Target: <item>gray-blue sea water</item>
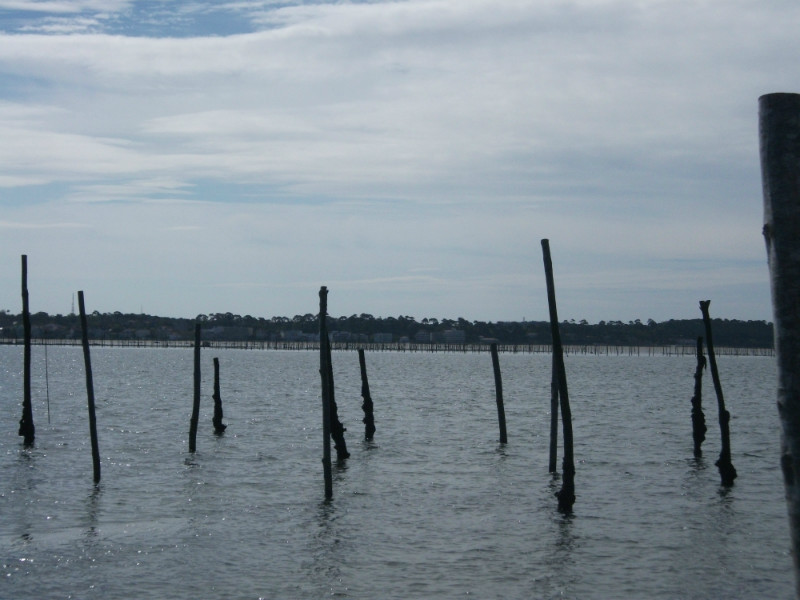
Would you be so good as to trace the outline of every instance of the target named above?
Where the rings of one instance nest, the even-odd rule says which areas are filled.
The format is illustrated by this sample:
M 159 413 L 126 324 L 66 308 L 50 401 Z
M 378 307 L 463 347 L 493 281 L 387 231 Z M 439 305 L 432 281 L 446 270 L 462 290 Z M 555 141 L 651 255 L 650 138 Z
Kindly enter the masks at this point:
M 23 449 L 17 430 L 23 389 L 21 347 L 0 347 L 0 599 L 98 598 L 243 599 L 574 598 L 792 598 L 793 580 L 785 502 L 779 467 L 779 428 L 775 406 L 775 359 L 721 356 L 718 360 L 731 426 L 732 461 L 740 475 L 731 489 L 722 488 L 715 465 L 720 446 L 716 401 L 709 372 L 704 376 L 704 403 L 708 432 L 702 460 L 693 459 L 690 414 L 695 359 L 689 356 L 568 356 L 566 361 L 575 439 L 577 500 L 571 517 L 558 513 L 554 493 L 561 484 L 548 473 L 550 357 L 542 354 L 500 354 L 509 442 L 499 445 L 493 371 L 489 354 L 366 352 L 377 430 L 374 441 L 364 443 L 357 353 L 334 352 L 336 398 L 352 458 L 333 469 L 334 500 L 324 502 L 319 364 L 316 352 L 203 350 L 202 403 L 196 455 L 187 453 L 193 389 L 192 349 L 91 348 L 103 479 L 93 486 L 83 356 L 80 347 L 48 347 L 33 347 L 33 410 L 37 429 L 34 449 Z M 219 438 L 212 433 L 214 356 L 220 358 L 222 399 L 228 430 Z

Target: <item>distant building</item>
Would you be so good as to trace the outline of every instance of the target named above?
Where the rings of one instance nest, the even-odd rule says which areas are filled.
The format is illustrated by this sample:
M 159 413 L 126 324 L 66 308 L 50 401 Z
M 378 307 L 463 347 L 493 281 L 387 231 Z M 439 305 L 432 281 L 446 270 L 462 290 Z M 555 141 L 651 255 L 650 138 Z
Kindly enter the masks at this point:
M 419 330 L 415 335 L 413 340 L 417 343 L 428 343 L 432 342 L 432 335 L 429 331 Z
M 373 336 L 373 343 L 391 343 L 393 337 L 391 333 L 375 333 Z
M 462 330 L 452 329 L 444 331 L 443 336 L 444 342 L 450 344 L 461 344 L 465 343 L 466 339 L 466 332 Z

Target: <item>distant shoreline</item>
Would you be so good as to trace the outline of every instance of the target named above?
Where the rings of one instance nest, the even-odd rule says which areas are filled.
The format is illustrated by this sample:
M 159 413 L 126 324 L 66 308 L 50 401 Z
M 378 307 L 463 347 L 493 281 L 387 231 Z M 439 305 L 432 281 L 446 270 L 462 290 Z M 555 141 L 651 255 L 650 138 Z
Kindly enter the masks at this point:
M 577 344 L 563 346 L 566 355 L 645 356 L 696 356 L 696 345 L 644 345 L 640 346 L 604 344 Z M 359 349 L 375 352 L 402 352 L 423 353 L 427 352 L 474 353 L 490 352 L 491 344 L 406 343 L 348 342 L 331 342 L 331 349 L 337 351 L 355 351 Z M 292 351 L 319 351 L 319 343 L 308 341 L 231 341 L 209 340 L 202 343 L 203 349 L 277 350 Z M 192 348 L 195 342 L 188 340 L 142 340 L 90 339 L 89 344 L 94 347 L 123 348 L 149 348 L 171 349 Z M 775 357 L 774 348 L 730 347 L 715 347 L 715 355 L 720 356 L 748 356 Z M 547 354 L 552 353 L 551 344 L 497 344 L 500 353 Z M 81 339 L 59 339 L 37 338 L 30 341 L 33 346 L 81 346 Z M 20 339 L 0 339 L 0 346 L 23 346 L 24 342 Z

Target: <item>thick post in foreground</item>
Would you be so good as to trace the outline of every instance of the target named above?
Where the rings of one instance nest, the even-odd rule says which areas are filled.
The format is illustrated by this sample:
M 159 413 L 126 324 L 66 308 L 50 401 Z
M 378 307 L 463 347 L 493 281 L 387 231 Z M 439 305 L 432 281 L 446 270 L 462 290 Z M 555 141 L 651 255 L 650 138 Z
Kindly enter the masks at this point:
M 702 455 L 701 445 L 705 439 L 705 434 L 707 430 L 705 423 L 705 417 L 702 408 L 702 381 L 703 371 L 706 367 L 707 362 L 703 352 L 703 338 L 701 336 L 697 338 L 697 364 L 694 376 L 695 381 L 694 390 L 694 394 L 691 400 L 691 414 L 694 448 L 694 456 L 699 459 Z
M 492 343 L 490 347 L 491 351 L 492 360 L 496 391 L 496 398 L 500 436 L 500 443 L 507 444 L 507 435 L 504 408 L 502 381 L 497 347 L 497 343 Z
M 216 356 L 213 360 L 214 368 L 214 391 L 213 395 L 214 405 L 214 412 L 212 420 L 214 428 L 216 434 L 223 434 L 227 426 L 222 422 L 223 418 L 223 414 L 220 387 L 220 377 L 219 360 Z
M 85 366 L 88 409 L 93 465 L 94 484 L 98 484 L 101 478 L 101 470 L 99 448 L 97 434 L 94 391 L 93 384 L 93 378 L 90 354 L 88 335 L 88 328 L 85 308 L 83 291 L 78 291 L 79 310 L 82 332 L 82 342 Z
M 778 367 L 777 404 L 781 427 L 781 466 L 784 480 L 795 568 L 796 592 L 800 598 L 800 312 L 798 308 L 800 304 L 800 94 L 777 93 L 762 96 L 759 100 L 759 129 L 764 211 L 764 234 L 768 259 L 771 285 L 776 358 Z
M 194 453 L 196 450 L 196 438 L 199 418 L 200 402 L 200 391 L 201 377 L 200 360 L 201 338 L 201 327 L 200 323 L 195 323 L 194 359 L 193 384 L 194 387 L 193 400 L 193 409 L 190 423 L 189 444 L 189 452 Z
M 21 259 L 22 273 L 21 289 L 22 297 L 22 312 L 24 339 L 23 370 L 23 394 L 22 417 L 20 421 L 18 434 L 23 437 L 24 446 L 33 446 L 35 439 L 35 429 L 32 412 L 31 391 L 31 327 L 27 281 L 27 255 L 22 255 Z
M 574 482 L 575 470 L 573 452 L 573 437 L 569 399 L 565 367 L 563 357 L 563 349 L 560 336 L 558 321 L 552 264 L 548 239 L 541 240 L 546 280 L 554 359 L 556 367 L 563 430 L 564 456 L 562 462 L 563 477 L 562 488 L 557 494 L 559 511 L 566 513 L 571 512 L 575 499 L 575 491 Z
M 373 412 L 374 408 L 370 393 L 369 384 L 367 374 L 365 358 L 365 353 L 363 348 L 359 348 L 358 353 L 362 386 L 362 409 L 365 415 L 363 421 L 365 425 L 365 440 L 372 440 L 376 430 L 374 422 L 374 416 Z
M 323 463 L 325 494 L 326 499 L 332 498 L 331 452 L 330 443 L 330 392 L 328 338 L 326 319 L 327 315 L 327 288 L 323 285 L 319 291 L 320 305 L 319 312 L 320 334 L 320 366 L 322 406 L 323 452 Z
M 700 307 L 703 317 L 706 335 L 706 344 L 708 352 L 708 359 L 718 403 L 719 422 L 721 434 L 721 450 L 719 460 L 715 463 L 719 470 L 722 484 L 726 486 L 733 485 L 737 473 L 731 461 L 730 434 L 729 430 L 730 414 L 726 409 L 715 357 L 709 311 L 710 300 L 700 301 Z

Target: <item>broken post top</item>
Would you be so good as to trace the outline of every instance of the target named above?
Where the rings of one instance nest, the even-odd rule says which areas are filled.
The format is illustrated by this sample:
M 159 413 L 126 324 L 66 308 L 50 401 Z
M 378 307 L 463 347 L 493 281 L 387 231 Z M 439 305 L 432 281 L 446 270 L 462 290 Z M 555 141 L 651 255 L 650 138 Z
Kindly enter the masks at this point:
M 327 315 L 327 298 L 328 290 L 326 286 L 321 286 L 319 293 L 320 303 L 320 313 Z

